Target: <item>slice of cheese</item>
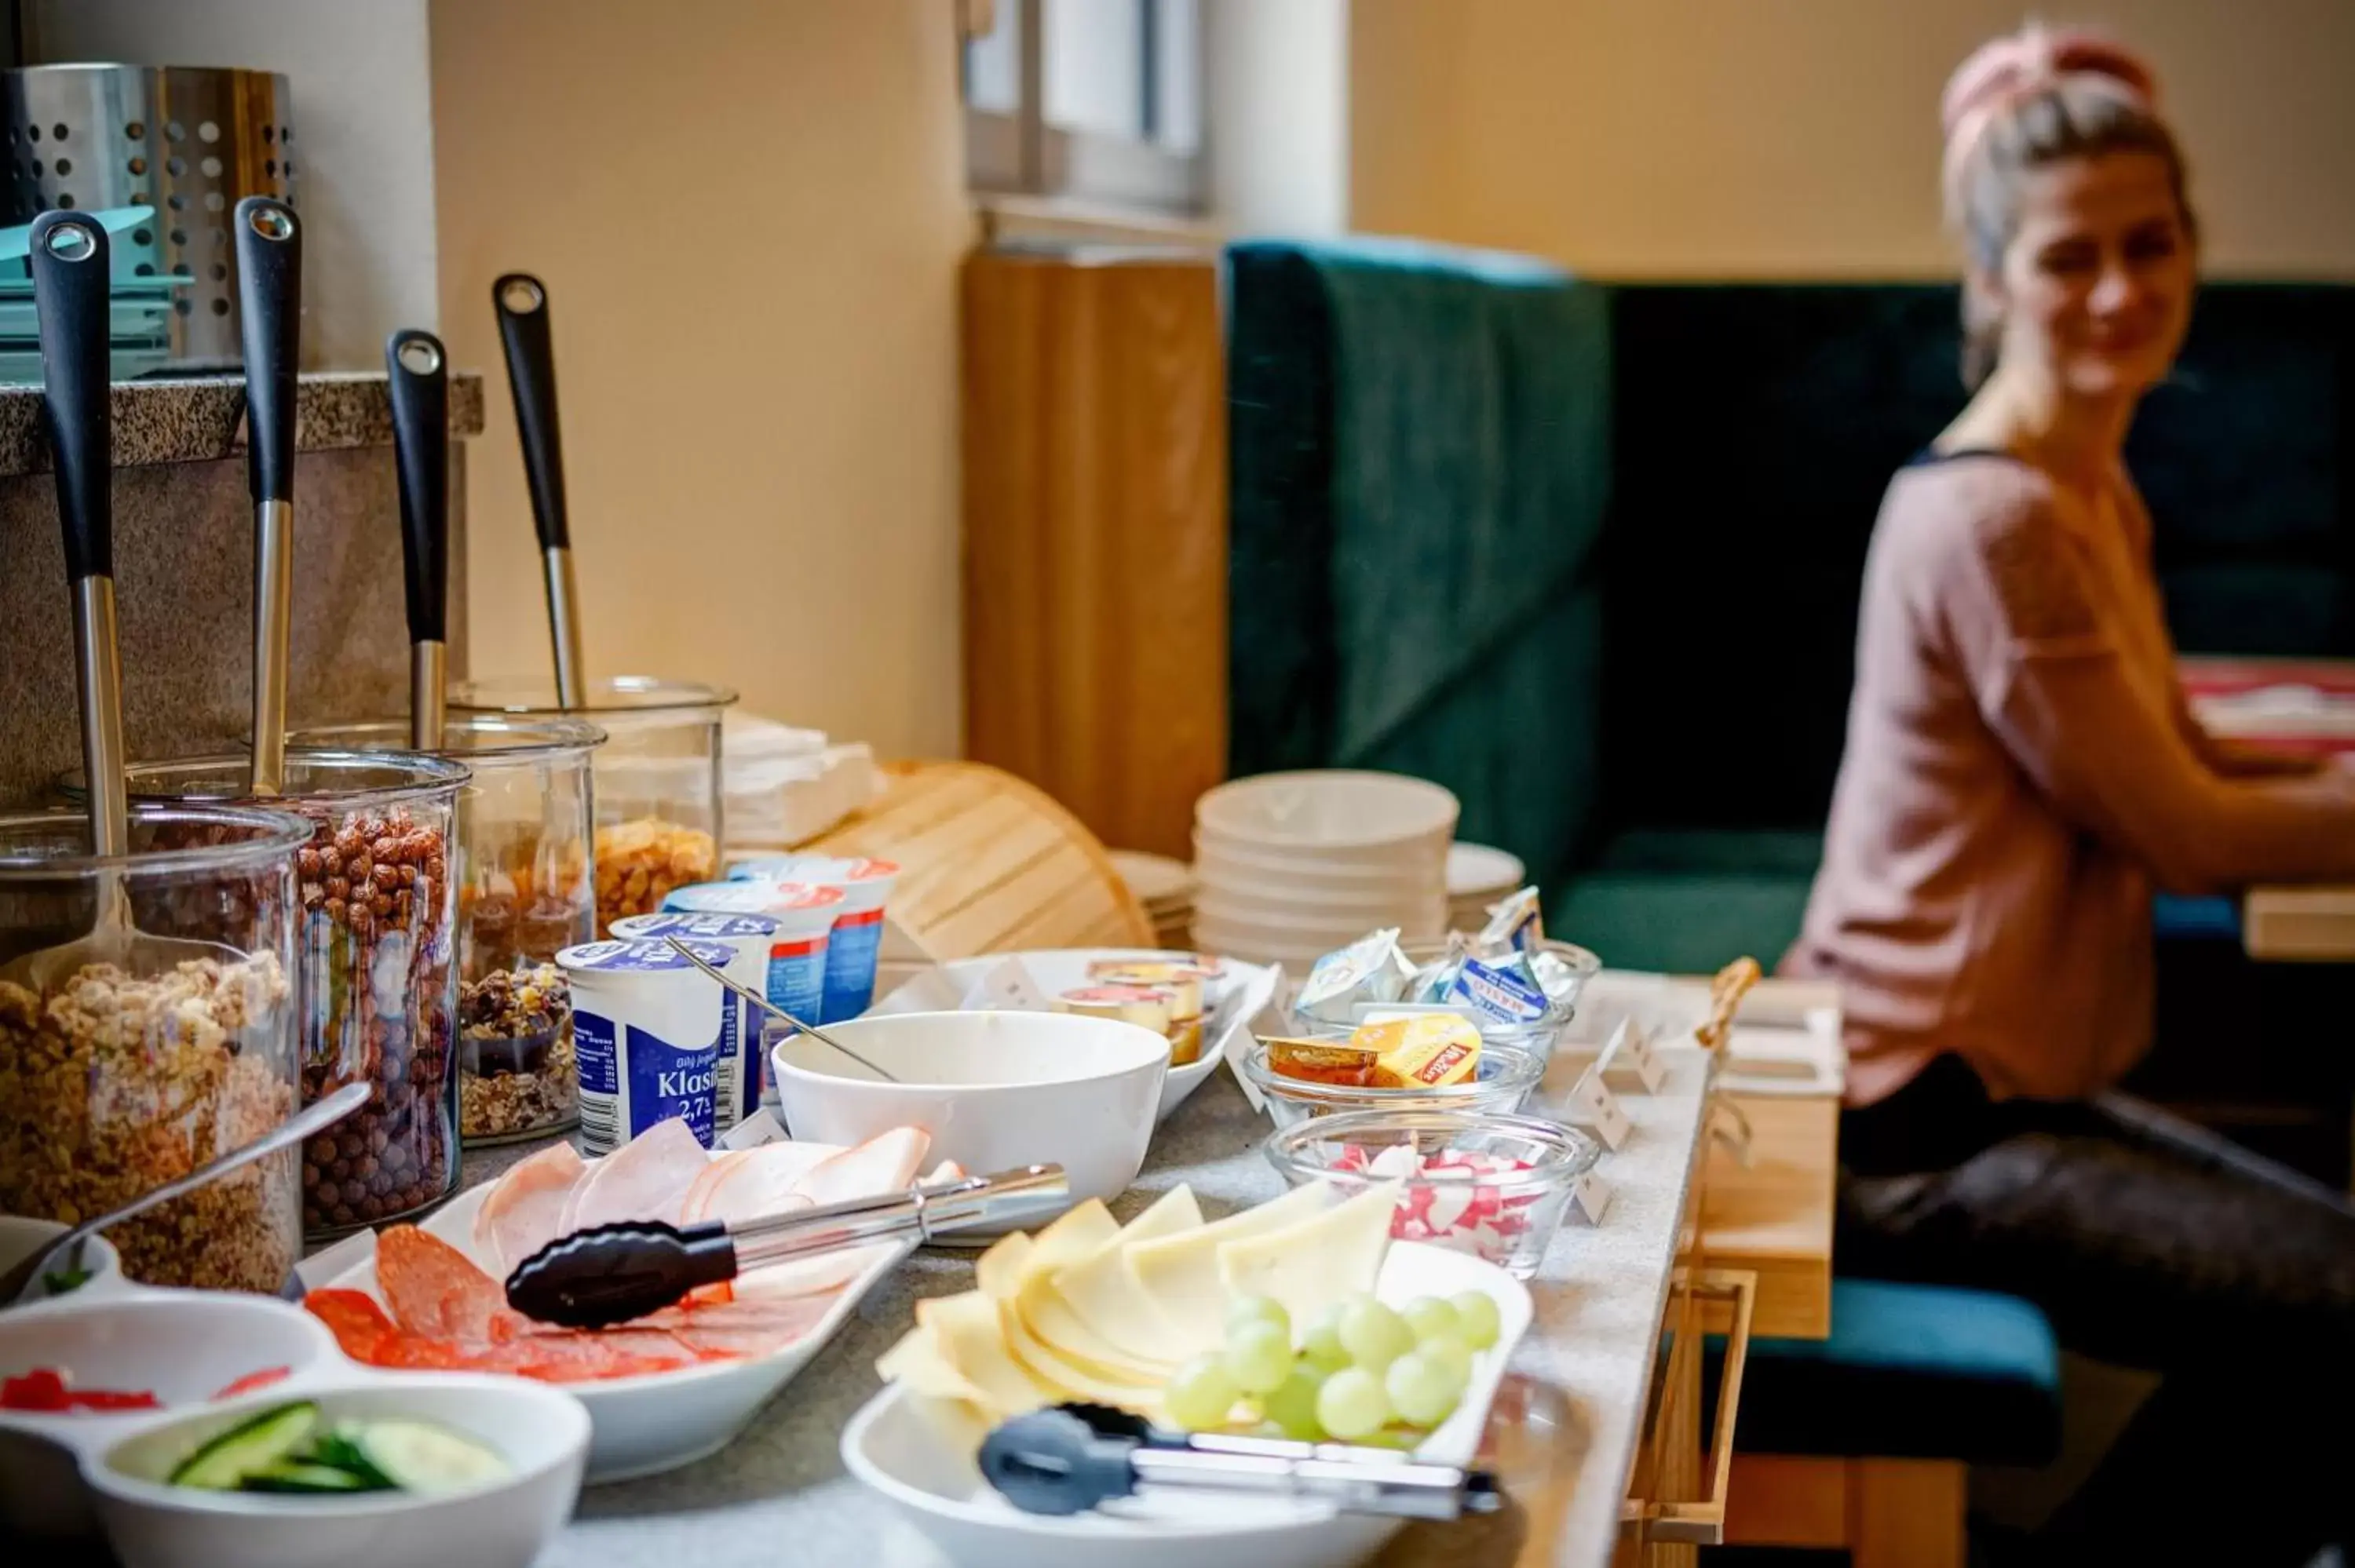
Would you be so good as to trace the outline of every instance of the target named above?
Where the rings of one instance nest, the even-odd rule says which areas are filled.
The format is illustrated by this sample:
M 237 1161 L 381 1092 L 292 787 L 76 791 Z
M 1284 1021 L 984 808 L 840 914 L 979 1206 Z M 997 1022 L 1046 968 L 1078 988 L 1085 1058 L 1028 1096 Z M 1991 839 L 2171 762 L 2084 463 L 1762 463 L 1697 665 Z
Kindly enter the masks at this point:
M 1145 1333 L 1130 1335 L 1147 1348 L 1133 1352 L 1077 1314 L 1060 1287 L 1075 1268 L 1108 1258 L 1118 1270 L 1117 1252 L 1130 1241 L 1153 1239 L 1196 1227 L 1200 1224 L 1199 1211 L 1189 1190 L 1181 1186 L 1068 1266 L 1057 1268 L 1052 1260 L 1103 1232 L 1102 1223 L 1092 1218 L 1054 1237 L 1041 1235 L 1015 1298 L 1015 1306 L 1028 1332 L 1061 1360 L 1092 1374 L 1121 1383 L 1159 1388 L 1178 1364 L 1166 1357 L 1167 1337 L 1149 1302 L 1139 1300 L 1147 1323 Z
M 1052 1288 L 1076 1319 L 1111 1349 L 1116 1358 L 1131 1365 L 1175 1370 L 1179 1361 L 1171 1353 L 1173 1336 L 1158 1308 L 1139 1284 L 1124 1254 L 1129 1246 L 1198 1229 L 1202 1225 L 1199 1207 L 1188 1186 L 1177 1186 L 1122 1230 L 1116 1240 L 1055 1273 Z M 1033 1326 L 1051 1340 L 1058 1338 L 1034 1319 Z
M 1343 1301 L 1373 1288 L 1388 1247 L 1401 1183 L 1384 1181 L 1326 1211 L 1279 1228 L 1220 1243 L 1216 1252 L 1218 1274 L 1229 1298 L 1252 1295 L 1268 1296 L 1284 1306 L 1295 1324 L 1306 1325 Z
M 975 1286 L 984 1293 L 996 1299 L 1011 1299 L 1020 1285 L 1035 1244 L 1026 1233 L 1010 1232 L 983 1252 L 975 1265 Z
M 1322 1211 L 1331 1200 L 1330 1184 L 1320 1180 L 1259 1206 L 1186 1232 L 1124 1247 L 1122 1252 L 1141 1292 L 1156 1308 L 1170 1338 L 1170 1353 L 1179 1359 L 1221 1347 L 1229 1297 L 1219 1268 L 1219 1248 L 1226 1243 L 1281 1230 Z
M 1117 1238 L 1122 1227 L 1101 1200 L 1092 1199 L 1065 1213 L 1035 1237 L 1021 1271 L 1021 1280 L 1050 1273 L 1070 1263 L 1090 1255 Z
M 967 1384 L 979 1393 L 991 1414 L 1001 1419 L 1048 1404 L 1060 1396 L 1060 1391 L 1039 1382 L 1008 1351 L 1000 1323 L 998 1304 L 983 1292 L 920 1300 L 916 1306 L 917 1325 L 929 1335 L 941 1356 Z
M 903 1383 L 922 1394 L 970 1405 L 990 1419 L 995 1414 L 988 1395 L 959 1372 L 941 1351 L 933 1332 L 919 1325 L 911 1330 L 876 1362 L 876 1372 L 887 1382 Z
M 1014 1305 L 1000 1303 L 1000 1326 L 1009 1355 L 1032 1381 L 1052 1387 L 1057 1397 L 1112 1404 L 1158 1420 L 1162 1393 L 1160 1384 L 1131 1383 L 1102 1376 L 1061 1355 L 1028 1330 Z

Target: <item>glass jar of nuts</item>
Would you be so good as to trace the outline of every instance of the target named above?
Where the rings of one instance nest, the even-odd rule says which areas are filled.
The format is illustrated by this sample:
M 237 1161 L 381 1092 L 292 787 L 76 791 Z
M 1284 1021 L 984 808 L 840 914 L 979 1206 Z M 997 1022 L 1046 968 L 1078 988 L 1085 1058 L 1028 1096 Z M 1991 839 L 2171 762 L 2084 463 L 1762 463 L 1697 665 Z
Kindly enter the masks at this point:
M 605 732 L 585 721 L 475 713 L 451 715 L 438 755 L 465 763 L 473 776 L 458 799 L 458 852 L 451 873 L 456 884 L 459 989 L 457 1052 L 462 1139 L 469 1146 L 506 1142 L 561 1130 L 578 1122 L 578 1082 L 567 984 L 551 961 L 560 948 L 591 939 L 594 924 L 591 758 Z M 407 749 L 407 721 L 384 721 L 310 729 L 293 737 L 298 744 L 373 752 Z
M 422 755 L 289 748 L 283 793 L 268 803 L 309 820 L 311 838 L 297 853 L 295 969 L 302 1093 L 305 1103 L 355 1080 L 375 1090 L 365 1107 L 304 1147 L 302 1170 L 304 1232 L 314 1239 L 413 1213 L 453 1191 L 459 1176 L 458 1085 L 453 1058 L 458 999 L 453 855 L 458 797 L 470 774 L 460 762 Z M 132 766 L 125 773 L 133 800 L 238 800 L 247 792 L 247 758 L 235 756 Z
M 277 810 L 139 805 L 130 815 L 130 855 L 106 860 L 88 854 L 86 818 L 57 810 L 0 817 L 0 1211 L 75 1224 L 112 1209 L 259 1138 L 294 1113 L 299 1091 L 294 969 L 298 924 L 296 856 L 313 834 L 309 821 Z M 151 1285 L 278 1292 L 301 1255 L 299 1158 L 292 1149 L 261 1160 L 110 1229 L 128 1276 Z M 107 911 L 126 895 L 131 930 L 127 940 L 107 923 Z
M 596 831 L 594 852 L 597 938 L 608 937 L 613 921 L 630 915 L 656 912 L 672 888 L 717 877 L 723 837 L 721 715 L 737 694 L 717 687 L 634 675 L 591 682 L 588 701 L 568 715 L 590 719 L 609 736 L 595 757 Z M 566 715 L 548 692 L 464 683 L 452 691 L 453 712 L 486 712 L 537 717 Z

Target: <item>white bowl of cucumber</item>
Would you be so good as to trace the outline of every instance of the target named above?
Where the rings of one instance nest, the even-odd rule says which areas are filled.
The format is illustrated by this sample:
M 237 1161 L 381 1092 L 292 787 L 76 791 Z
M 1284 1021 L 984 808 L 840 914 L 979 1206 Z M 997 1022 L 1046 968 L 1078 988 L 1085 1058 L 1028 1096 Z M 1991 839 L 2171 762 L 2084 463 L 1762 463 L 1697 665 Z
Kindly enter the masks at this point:
M 84 1467 L 103 1528 L 124 1568 L 401 1568 L 420 1563 L 464 1563 L 473 1568 L 528 1568 L 570 1518 L 581 1486 L 591 1425 L 585 1410 L 569 1393 L 525 1380 L 476 1374 L 412 1374 L 280 1393 L 272 1391 L 149 1426 L 88 1457 Z

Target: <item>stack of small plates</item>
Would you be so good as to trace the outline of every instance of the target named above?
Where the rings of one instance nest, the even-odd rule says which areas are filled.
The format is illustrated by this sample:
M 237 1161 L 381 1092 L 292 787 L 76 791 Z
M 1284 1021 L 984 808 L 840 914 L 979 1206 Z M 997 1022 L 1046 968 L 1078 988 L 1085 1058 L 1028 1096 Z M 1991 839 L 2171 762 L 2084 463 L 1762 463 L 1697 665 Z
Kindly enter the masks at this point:
M 1439 941 L 1448 927 L 1447 859 L 1459 809 L 1453 793 L 1426 780 L 1386 773 L 1324 770 L 1264 775 L 1223 784 L 1201 796 L 1196 811 L 1196 943 L 1208 950 L 1300 969 L 1372 929 L 1395 926 L 1409 945 Z
M 1519 858 L 1501 849 L 1459 841 L 1450 848 L 1446 863 L 1446 879 L 1450 910 L 1450 929 L 1477 934 L 1488 919 L 1488 907 L 1525 885 L 1525 866 Z
M 1117 872 L 1142 904 L 1156 930 L 1156 946 L 1166 950 L 1183 950 L 1191 947 L 1196 888 L 1195 875 L 1186 864 L 1172 858 L 1140 851 L 1113 850 L 1108 853 Z

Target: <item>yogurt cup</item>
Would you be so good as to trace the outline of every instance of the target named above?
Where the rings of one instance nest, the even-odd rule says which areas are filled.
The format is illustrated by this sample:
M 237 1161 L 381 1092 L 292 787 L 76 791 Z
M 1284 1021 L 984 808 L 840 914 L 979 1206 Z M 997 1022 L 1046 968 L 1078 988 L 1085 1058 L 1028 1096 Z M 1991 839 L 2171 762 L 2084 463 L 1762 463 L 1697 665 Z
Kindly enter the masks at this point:
M 872 1003 L 885 910 L 900 867 L 884 860 L 797 854 L 740 860 L 728 868 L 730 880 L 815 885 L 841 889 L 845 897 L 834 922 L 819 1024 L 861 1016 Z
M 737 1022 L 736 999 L 664 940 L 604 940 L 566 948 L 554 959 L 569 979 L 572 998 L 583 1153 L 594 1158 L 608 1153 L 663 1119 L 681 1118 L 707 1148 L 715 1141 L 715 1082 L 719 1062 Z M 733 947 L 709 940 L 687 943 L 694 956 L 723 970 L 737 958 Z
M 843 888 L 801 882 L 735 881 L 693 885 L 675 890 L 666 897 L 664 914 L 756 915 L 777 923 L 770 938 L 763 992 L 773 1004 L 809 1022 L 825 1022 L 825 997 L 837 920 L 848 898 Z M 758 1059 L 762 1020 L 748 1019 L 751 1054 Z M 773 1084 L 764 1089 L 764 1104 L 776 1104 Z
M 768 915 L 716 913 L 658 913 L 622 917 L 612 924 L 615 940 L 661 943 L 674 935 L 694 947 L 705 941 L 730 948 L 733 956 L 721 969 L 731 979 L 760 995 L 771 995 L 771 949 L 782 922 Z M 729 1025 L 714 1071 L 714 1136 L 723 1134 L 762 1105 L 761 1013 L 751 1003 L 731 994 L 728 998 Z

